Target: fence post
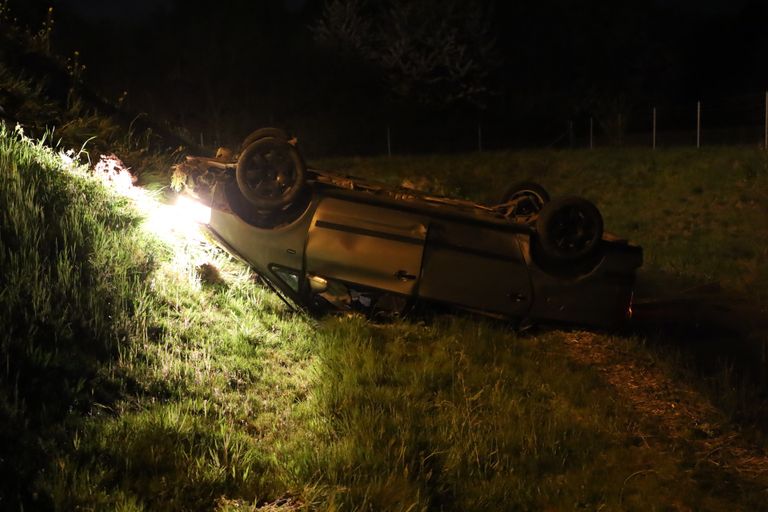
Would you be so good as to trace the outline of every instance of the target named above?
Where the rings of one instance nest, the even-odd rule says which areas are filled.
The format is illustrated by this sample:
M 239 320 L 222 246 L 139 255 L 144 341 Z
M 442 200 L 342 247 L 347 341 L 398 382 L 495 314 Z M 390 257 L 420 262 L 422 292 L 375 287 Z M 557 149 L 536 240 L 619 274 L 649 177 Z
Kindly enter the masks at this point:
M 387 143 L 387 151 L 388 157 L 392 157 L 391 144 L 391 136 L 390 127 L 388 124 L 386 129 Z
M 656 139 L 657 117 L 657 112 L 656 107 L 653 107 L 652 122 L 652 149 L 655 150 L 656 148 Z
M 701 134 L 701 101 L 697 101 L 697 133 L 696 146 L 698 150 L 701 146 L 700 147 L 701 140 L 700 138 Z
M 589 139 L 589 147 L 590 149 L 594 149 L 594 135 L 593 130 L 594 126 L 593 121 L 593 117 L 590 117 Z

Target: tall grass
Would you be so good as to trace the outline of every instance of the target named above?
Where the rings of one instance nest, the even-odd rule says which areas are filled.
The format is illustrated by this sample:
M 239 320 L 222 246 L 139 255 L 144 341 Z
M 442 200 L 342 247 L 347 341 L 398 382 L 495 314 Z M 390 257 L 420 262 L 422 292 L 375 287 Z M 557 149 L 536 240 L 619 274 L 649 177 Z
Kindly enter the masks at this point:
M 759 495 L 746 493 L 732 502 L 723 484 L 706 482 L 697 469 L 688 478 L 681 478 L 691 460 L 641 436 L 653 428 L 645 419 L 635 417 L 605 385 L 597 372 L 574 363 L 567 354 L 563 333 L 554 332 L 540 336 L 518 336 L 496 324 L 469 318 L 440 318 L 429 324 L 404 322 L 381 326 L 353 318 L 332 320 L 325 324 L 317 345 L 317 362 L 313 367 L 313 384 L 306 403 L 298 410 L 300 419 L 311 426 L 307 435 L 292 440 L 289 453 L 296 482 L 315 481 L 314 496 L 322 496 L 323 509 L 356 510 L 659 510 L 671 507 L 723 510 L 759 503 Z
M 665 440 L 648 418 L 639 417 L 604 381 L 597 370 L 575 362 L 568 354 L 565 331 L 517 335 L 501 323 L 441 316 L 375 325 L 360 317 L 333 317 L 317 322 L 287 309 L 244 268 L 195 234 L 181 230 L 151 231 L 152 220 L 57 153 L 4 128 L 0 132 L 1 261 L 0 366 L 0 504 L 3 509 L 120 510 L 660 510 L 664 509 L 753 510 L 763 506 L 761 490 L 744 478 L 711 470 L 686 440 Z M 641 340 L 615 338 L 610 340 L 648 357 Z
M 13 134 L 3 124 L 0 128 L 0 202 L 2 206 L 0 234 L 0 352 L 4 363 L 0 372 L 1 434 L 2 484 L 4 492 L 13 497 L 25 491 L 17 487 L 21 482 L 33 481 L 43 465 L 50 444 L 58 436 L 65 418 L 74 410 L 86 413 L 94 400 L 107 401 L 112 399 L 100 367 L 116 356 L 120 345 L 141 335 L 145 327 L 147 292 L 146 277 L 153 267 L 153 254 L 142 241 L 142 235 L 136 228 L 140 218 L 123 200 L 110 194 L 98 183 L 51 150 L 24 137 L 18 128 Z
M 4 207 L 0 222 L 0 249 L 2 308 L 0 312 L 0 355 L 4 364 L 0 376 L 0 464 L 0 503 L 5 508 L 122 508 L 197 509 L 210 507 L 221 497 L 277 500 L 287 489 L 279 483 L 271 444 L 289 433 L 281 428 L 290 412 L 295 392 L 305 386 L 300 367 L 308 356 L 311 324 L 288 317 L 277 299 L 257 285 L 252 274 L 201 239 L 172 229 L 159 239 L 130 200 L 106 189 L 103 182 L 59 153 L 2 126 L 0 130 L 0 199 Z M 221 282 L 207 282 L 200 277 L 201 261 L 219 269 Z M 250 416 L 258 410 L 258 422 Z

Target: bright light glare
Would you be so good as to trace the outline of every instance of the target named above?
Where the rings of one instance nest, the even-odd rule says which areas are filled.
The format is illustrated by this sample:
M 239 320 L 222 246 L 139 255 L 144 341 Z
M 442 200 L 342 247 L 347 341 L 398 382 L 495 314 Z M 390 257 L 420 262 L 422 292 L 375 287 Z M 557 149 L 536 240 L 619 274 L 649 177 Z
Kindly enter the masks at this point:
M 201 238 L 200 225 L 209 223 L 211 212 L 210 208 L 184 196 L 179 196 L 174 204 L 164 204 L 158 201 L 136 201 L 137 206 L 144 211 L 146 218 L 146 226 L 156 234 L 167 240 L 180 237 L 188 239 L 197 239 Z
M 169 205 L 158 200 L 156 196 L 140 187 L 134 186 L 134 179 L 125 165 L 114 155 L 102 155 L 99 161 L 94 167 L 94 175 L 100 178 L 104 184 L 119 194 L 132 199 L 136 207 L 146 215 L 145 226 L 151 231 L 165 240 L 174 243 L 194 240 L 198 242 L 202 240 L 202 234 L 199 229 L 199 224 L 207 224 L 210 220 L 210 208 L 199 203 L 187 197 L 179 196 L 175 204 Z
M 207 224 L 210 222 L 211 214 L 211 208 L 204 205 L 185 196 L 179 196 L 176 202 L 176 207 L 177 213 L 181 218 L 193 220 L 195 222 L 202 224 Z
M 97 177 L 107 188 L 131 201 L 145 216 L 143 227 L 161 239 L 172 250 L 173 256 L 169 262 L 163 262 L 152 279 L 152 286 L 163 287 L 168 278 L 184 278 L 193 286 L 199 288 L 201 284 L 199 269 L 202 264 L 212 264 L 219 267 L 218 261 L 226 264 L 229 260 L 222 251 L 210 242 L 200 224 L 210 221 L 210 209 L 186 197 L 180 197 L 177 204 L 170 205 L 161 201 L 159 193 L 151 192 L 135 185 L 135 180 L 130 171 L 116 155 L 102 155 L 97 163 L 90 169 L 80 163 L 79 155 L 72 150 L 56 151 L 48 149 L 39 142 L 26 137 L 21 126 L 17 125 L 14 131 L 21 140 L 36 147 L 38 151 L 48 151 L 61 169 L 74 175 Z M 246 270 L 237 278 L 246 281 L 251 279 L 251 274 Z
M 170 272 L 186 280 L 194 286 L 201 286 L 197 269 L 203 264 L 216 260 L 219 251 L 208 242 L 201 225 L 210 222 L 211 209 L 186 196 L 179 196 L 171 205 L 160 200 L 160 194 L 151 192 L 134 185 L 134 180 L 129 170 L 115 155 L 102 156 L 99 163 L 93 168 L 93 174 L 101 179 L 104 184 L 119 194 L 130 199 L 133 203 L 145 216 L 144 227 L 166 243 L 173 252 L 173 258 L 169 265 L 163 265 L 164 272 Z

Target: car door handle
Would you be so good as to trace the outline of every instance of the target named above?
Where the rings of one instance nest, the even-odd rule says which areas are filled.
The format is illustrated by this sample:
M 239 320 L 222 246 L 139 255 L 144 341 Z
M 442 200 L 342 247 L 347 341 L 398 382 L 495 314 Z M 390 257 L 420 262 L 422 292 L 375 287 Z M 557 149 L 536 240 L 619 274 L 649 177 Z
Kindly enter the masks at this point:
M 407 271 L 403 270 L 398 270 L 394 275 L 395 277 L 401 281 L 405 282 L 406 281 L 415 280 L 416 276 L 408 273 Z

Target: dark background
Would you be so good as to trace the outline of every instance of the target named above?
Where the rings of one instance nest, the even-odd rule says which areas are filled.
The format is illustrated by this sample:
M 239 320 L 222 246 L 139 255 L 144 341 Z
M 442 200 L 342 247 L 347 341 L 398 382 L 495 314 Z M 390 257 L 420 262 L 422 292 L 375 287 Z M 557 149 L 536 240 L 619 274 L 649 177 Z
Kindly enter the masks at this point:
M 88 84 L 108 99 L 116 101 L 127 91 L 122 105 L 136 112 L 145 112 L 198 142 L 234 145 L 254 128 L 274 124 L 297 132 L 310 153 L 386 153 L 388 126 L 394 152 L 476 150 L 480 126 L 483 148 L 583 146 L 588 143 L 589 119 L 593 120 L 596 140 L 601 144 L 646 144 L 651 124 L 651 107 L 659 109 L 659 126 L 669 143 L 692 143 L 691 130 L 695 130 L 696 102 L 702 100 L 707 137 L 714 142 L 756 143 L 761 140 L 765 91 L 768 86 L 768 3 L 764 0 L 608 0 L 454 1 L 463 11 L 478 10 L 488 24 L 484 39 L 491 47 L 481 82 L 490 91 L 477 101 L 445 101 L 440 89 L 399 87 L 401 78 L 347 48 L 318 40 L 313 29 L 324 15 L 324 2 L 310 0 L 201 2 L 180 0 L 18 0 L 10 2 L 15 13 L 33 29 L 40 24 L 49 5 L 54 7 L 53 47 L 65 57 L 78 49 Z M 443 18 L 441 2 L 433 2 L 433 16 L 424 16 L 423 29 Z M 372 25 L 381 28 L 387 24 L 380 11 L 368 9 Z M 398 1 L 381 1 L 377 4 L 398 5 Z

